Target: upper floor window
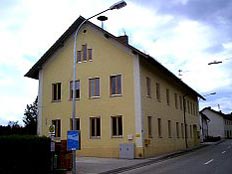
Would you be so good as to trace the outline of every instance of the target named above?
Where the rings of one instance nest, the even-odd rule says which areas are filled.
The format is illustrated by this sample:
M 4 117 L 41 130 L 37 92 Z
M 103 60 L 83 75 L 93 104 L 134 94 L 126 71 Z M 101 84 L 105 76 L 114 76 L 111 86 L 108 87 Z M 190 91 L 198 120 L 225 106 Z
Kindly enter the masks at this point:
M 61 99 L 61 83 L 53 83 L 52 86 L 52 100 L 55 101 L 60 101 Z
M 170 105 L 170 93 L 169 89 L 166 89 L 166 99 L 167 105 Z
M 57 119 L 56 120 L 52 120 L 52 125 L 56 126 L 55 127 L 55 137 L 61 137 L 61 120 Z
M 89 97 L 91 98 L 92 97 L 96 97 L 100 96 L 100 78 L 91 78 L 93 79 L 89 79 Z
M 111 76 L 110 79 L 110 94 L 113 95 L 117 95 L 122 93 L 121 84 L 121 75 L 113 75 L 115 76 Z
M 183 107 L 183 103 L 182 96 L 179 96 L 180 109 L 181 111 Z
M 75 98 L 78 99 L 80 98 L 80 82 L 81 81 L 77 80 L 75 82 Z M 72 100 L 73 96 L 73 81 L 71 81 L 70 84 L 70 97 Z
M 151 81 L 149 77 L 146 77 L 146 93 L 147 97 L 151 97 Z
M 177 93 L 174 94 L 175 107 L 177 110 L 178 108 L 178 102 Z
M 85 45 L 82 45 L 82 51 L 83 61 L 87 61 L 87 44 L 83 44 Z
M 87 44 L 83 44 L 81 50 L 77 51 L 77 62 L 80 63 L 83 61 L 83 62 L 92 61 L 92 48 L 88 48 Z
M 160 84 L 158 83 L 156 83 L 156 97 L 158 101 L 161 101 L 160 88 Z

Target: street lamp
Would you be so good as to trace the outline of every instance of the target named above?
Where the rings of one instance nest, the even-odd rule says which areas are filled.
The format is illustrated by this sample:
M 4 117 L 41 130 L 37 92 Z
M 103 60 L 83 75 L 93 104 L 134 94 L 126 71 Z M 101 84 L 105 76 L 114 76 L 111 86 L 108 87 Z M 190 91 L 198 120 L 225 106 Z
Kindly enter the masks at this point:
M 203 95 L 203 97 L 207 97 L 212 95 L 216 95 L 216 92 L 213 92 Z
M 76 49 L 77 43 L 77 37 L 79 32 L 81 28 L 86 22 L 92 18 L 93 18 L 107 11 L 116 9 L 120 9 L 126 6 L 127 4 L 126 2 L 122 0 L 114 4 L 107 9 L 90 17 L 86 19 L 79 25 L 74 34 L 74 40 L 73 57 L 73 76 L 72 91 L 73 89 L 72 98 L 72 126 L 73 130 L 76 130 L 75 118 L 76 108 L 75 95 L 75 91 L 76 71 L 77 53 L 77 47 Z M 73 174 L 76 174 L 76 166 L 75 162 L 76 158 L 76 150 L 73 150 L 72 155 L 73 153 Z
M 209 62 L 208 65 L 211 65 L 218 64 L 222 63 L 222 61 L 218 61 L 214 60 L 213 62 Z

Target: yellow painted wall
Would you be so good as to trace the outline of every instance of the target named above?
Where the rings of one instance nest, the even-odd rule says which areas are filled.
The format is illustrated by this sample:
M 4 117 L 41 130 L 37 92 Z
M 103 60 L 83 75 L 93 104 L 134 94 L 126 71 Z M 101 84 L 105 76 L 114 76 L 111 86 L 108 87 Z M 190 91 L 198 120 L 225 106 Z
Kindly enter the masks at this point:
M 78 155 L 92 156 L 119 157 L 119 143 L 128 143 L 127 135 L 135 135 L 134 124 L 134 115 L 133 68 L 133 56 L 131 52 L 123 46 L 110 38 L 106 38 L 104 34 L 92 28 L 84 26 L 80 33 L 77 42 L 78 43 L 77 50 L 81 50 L 82 44 L 87 44 L 87 47 L 93 49 L 93 58 L 92 62 L 87 61 L 86 63 L 77 63 L 77 79 L 80 80 L 81 87 L 80 98 L 76 105 L 77 115 L 80 119 L 82 150 L 78 151 Z M 44 135 L 48 135 L 48 128 L 51 124 L 51 120 L 56 119 L 61 119 L 61 139 L 66 139 L 66 133 L 70 128 L 71 109 L 72 103 L 69 96 L 70 90 L 69 84 L 72 79 L 73 47 L 73 38 L 71 37 L 65 41 L 64 46 L 56 51 L 56 52 L 43 67 L 43 79 L 42 124 L 42 131 Z M 110 75 L 115 75 L 120 73 L 122 76 L 122 96 L 118 97 L 110 97 Z M 111 138 L 111 116 L 115 116 L 117 115 L 122 115 L 123 121 L 123 138 Z M 92 116 L 101 116 L 101 139 L 90 139 L 89 118 Z M 100 77 L 100 98 L 92 99 L 89 98 L 89 79 L 94 77 Z M 61 102 L 52 102 L 52 83 L 56 82 L 62 82 L 62 98 Z M 86 32 L 82 33 L 84 29 Z
M 138 79 L 134 75 L 135 68 L 134 63 L 134 56 L 129 49 L 110 38 L 106 38 L 103 33 L 91 27 L 85 26 L 79 34 L 77 42 L 77 50 L 81 50 L 82 44 L 87 44 L 87 47 L 93 50 L 93 58 L 92 62 L 88 62 L 77 63 L 77 79 L 80 80 L 81 87 L 80 91 L 80 100 L 76 101 L 77 118 L 80 118 L 81 140 L 81 150 L 76 153 L 81 156 L 118 157 L 119 157 L 119 144 L 124 143 L 135 143 L 136 136 L 135 125 L 135 94 L 134 79 Z M 183 123 L 183 110 L 176 109 L 174 105 L 174 92 L 183 96 L 184 92 L 171 81 L 164 78 L 165 76 L 158 71 L 152 66 L 147 64 L 143 61 L 140 61 L 140 78 L 143 125 L 143 129 L 144 138 L 148 140 L 147 131 L 147 116 L 152 116 L 153 122 L 152 130 L 153 138 L 151 138 L 151 143 L 144 147 L 137 147 L 135 154 L 138 158 L 140 153 L 144 157 L 152 156 L 181 149 L 185 147 L 184 139 L 181 136 L 181 127 L 179 130 L 180 134 L 180 138 L 176 138 L 176 122 Z M 42 69 L 42 135 L 48 135 L 48 128 L 51 124 L 51 120 L 56 119 L 61 119 L 61 139 L 66 139 L 66 133 L 70 128 L 70 122 L 72 107 L 72 102 L 70 99 L 70 81 L 72 81 L 73 47 L 73 38 L 69 37 L 65 42 L 63 47 L 59 48 L 45 64 Z M 122 115 L 123 121 L 123 137 L 119 138 L 111 138 L 111 116 Z M 110 76 L 118 74 L 122 75 L 122 95 L 118 97 L 110 97 Z M 91 116 L 100 116 L 101 120 L 101 139 L 90 139 L 90 127 L 89 120 Z M 100 77 L 100 98 L 89 99 L 89 78 Z M 62 98 L 60 102 L 52 102 L 52 83 L 62 82 Z M 198 117 L 190 114 L 186 113 L 187 125 L 198 125 Z M 157 101 L 155 95 L 155 82 L 160 83 L 161 91 L 161 102 Z M 146 77 L 151 78 L 151 98 L 146 97 Z M 157 118 L 162 118 L 162 138 L 158 138 L 157 122 Z M 172 126 L 172 137 L 168 138 L 168 120 L 171 120 Z M 166 88 L 170 89 L 170 107 L 166 103 Z M 187 143 L 191 146 L 194 145 L 194 138 L 189 138 Z M 188 98 L 186 99 L 197 102 L 197 98 Z M 132 135 L 134 140 L 128 140 L 128 135 Z
M 184 111 L 180 109 L 179 96 L 182 96 L 186 94 L 182 89 L 175 84 L 175 82 L 167 78 L 165 74 L 163 74 L 152 66 L 143 61 L 140 61 L 141 69 L 141 77 L 142 109 L 142 113 L 144 120 L 143 124 L 144 128 L 144 139 L 148 139 L 151 143 L 145 146 L 145 155 L 146 157 L 174 151 L 186 148 L 185 147 L 185 139 L 181 137 L 181 123 L 184 123 Z M 188 134 L 188 144 L 191 148 L 194 144 L 194 136 L 190 137 L 189 125 L 198 125 L 198 116 L 190 114 L 186 110 L 186 119 Z M 146 78 L 147 77 L 151 78 L 151 97 L 147 97 Z M 148 138 L 148 116 L 152 116 L 152 138 Z M 159 102 L 156 97 L 156 83 L 160 84 L 161 101 Z M 161 118 L 162 132 L 162 139 L 158 135 L 158 118 Z M 186 96 L 186 100 L 193 102 L 197 105 L 197 98 L 193 96 Z M 166 91 L 167 87 L 169 89 L 170 99 L 170 105 L 167 105 L 166 98 Z M 178 93 L 178 109 L 176 109 L 175 104 L 174 93 Z M 171 120 L 171 137 L 169 137 L 168 132 L 168 120 Z M 176 122 L 179 122 L 179 130 L 180 138 L 177 138 L 176 131 Z M 199 140 L 196 141 L 199 143 Z

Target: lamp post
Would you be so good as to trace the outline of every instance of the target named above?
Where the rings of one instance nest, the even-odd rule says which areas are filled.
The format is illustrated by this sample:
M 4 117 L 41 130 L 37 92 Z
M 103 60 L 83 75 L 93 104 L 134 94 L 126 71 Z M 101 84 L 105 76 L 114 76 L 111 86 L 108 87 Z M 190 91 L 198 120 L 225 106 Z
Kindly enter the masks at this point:
M 120 9 L 126 6 L 127 4 L 126 2 L 122 0 L 114 4 L 107 9 L 92 16 L 86 19 L 79 25 L 74 34 L 74 39 L 73 56 L 73 74 L 72 91 L 73 91 L 72 96 L 72 126 L 73 130 L 76 130 L 75 118 L 76 110 L 75 91 L 76 83 L 75 85 L 76 77 L 76 71 L 77 53 L 77 37 L 79 32 L 81 28 L 86 22 L 92 18 L 93 18 L 107 11 L 116 9 Z M 76 174 L 76 150 L 73 150 L 72 155 L 73 153 L 73 174 Z

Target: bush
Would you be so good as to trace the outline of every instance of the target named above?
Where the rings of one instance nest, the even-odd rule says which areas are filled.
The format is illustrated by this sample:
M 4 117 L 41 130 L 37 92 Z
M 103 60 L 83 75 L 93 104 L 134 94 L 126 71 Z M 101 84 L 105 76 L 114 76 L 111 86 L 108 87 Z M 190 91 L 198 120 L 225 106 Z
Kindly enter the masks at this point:
M 221 140 L 221 137 L 220 136 L 216 137 L 211 136 L 207 136 L 205 140 L 207 142 L 215 142 Z
M 21 173 L 28 174 L 26 173 L 35 174 L 45 174 L 49 173 L 51 164 L 50 141 L 50 139 L 46 137 L 31 136 L 13 135 L 11 136 L 0 136 L 0 152 L 1 156 L 0 161 L 0 173 L 2 174 Z

